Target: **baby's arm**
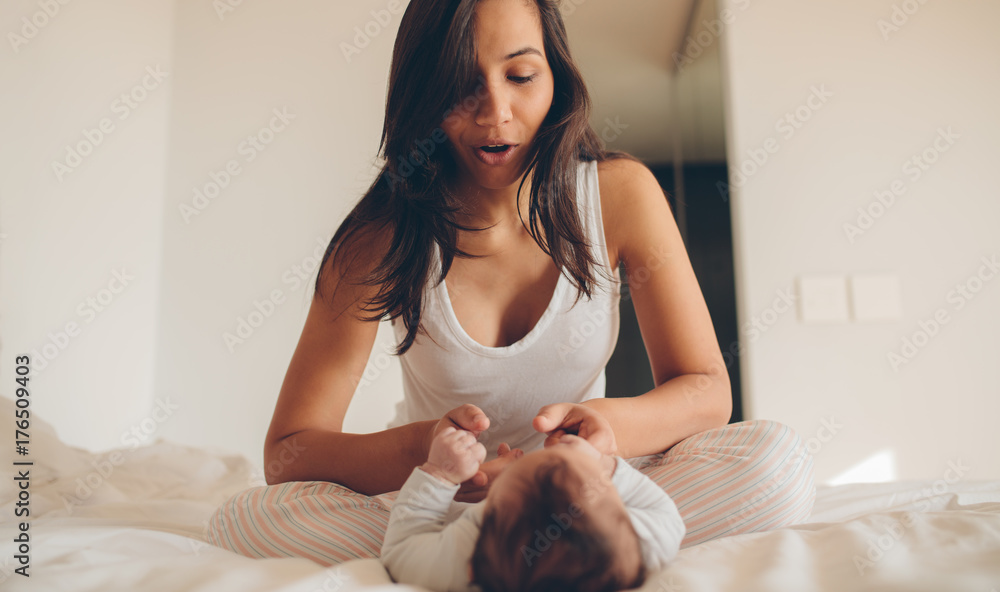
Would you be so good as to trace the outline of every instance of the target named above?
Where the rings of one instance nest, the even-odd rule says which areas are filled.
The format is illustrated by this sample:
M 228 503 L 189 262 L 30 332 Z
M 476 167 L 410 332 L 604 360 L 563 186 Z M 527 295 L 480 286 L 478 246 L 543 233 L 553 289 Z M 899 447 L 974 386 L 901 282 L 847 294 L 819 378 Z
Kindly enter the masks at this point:
M 468 563 L 478 535 L 477 517 L 481 514 L 482 504 L 467 509 L 458 519 L 446 525 L 445 518 L 461 483 L 475 474 L 485 456 L 485 449 L 469 432 L 447 429 L 439 433 L 432 443 L 427 463 L 414 469 L 400 491 L 391 510 L 380 558 L 390 575 L 398 582 L 423 586 L 433 590 L 468 590 Z
M 674 502 L 659 485 L 647 476 L 634 468 L 621 457 L 615 457 L 616 462 L 611 479 L 619 493 L 639 537 L 644 561 L 651 571 L 659 570 L 676 557 L 682 540 L 686 532 L 686 528 Z

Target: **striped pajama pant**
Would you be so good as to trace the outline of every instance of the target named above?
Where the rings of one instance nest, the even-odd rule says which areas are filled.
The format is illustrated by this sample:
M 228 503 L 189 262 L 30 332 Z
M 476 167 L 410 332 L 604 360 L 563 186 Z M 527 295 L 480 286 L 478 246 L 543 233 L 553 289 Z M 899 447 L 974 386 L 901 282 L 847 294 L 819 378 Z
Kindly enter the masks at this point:
M 684 548 L 724 536 L 767 530 L 798 523 L 809 517 L 815 497 L 812 460 L 799 436 L 790 427 L 763 419 L 727 425 L 691 436 L 662 453 L 625 460 L 661 486 L 674 501 L 688 530 L 680 547 Z M 305 481 L 250 488 L 231 497 L 213 514 L 208 525 L 208 543 L 251 557 L 305 557 L 327 567 L 357 558 L 378 558 L 392 503 L 399 491 L 369 497 L 332 482 Z

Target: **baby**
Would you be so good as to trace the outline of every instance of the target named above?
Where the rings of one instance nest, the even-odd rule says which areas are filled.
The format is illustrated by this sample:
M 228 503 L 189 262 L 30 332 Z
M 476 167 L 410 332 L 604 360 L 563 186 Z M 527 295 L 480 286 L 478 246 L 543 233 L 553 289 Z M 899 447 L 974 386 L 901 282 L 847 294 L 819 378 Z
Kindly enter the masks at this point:
M 583 438 L 568 433 L 556 443 L 525 455 L 507 466 L 493 481 L 484 500 L 471 504 L 453 500 L 462 482 L 474 477 L 486 455 L 485 448 L 470 432 L 449 427 L 434 437 L 426 464 L 416 467 L 399 492 L 392 508 L 381 552 L 382 563 L 395 581 L 442 591 L 615 591 L 640 587 L 648 574 L 661 568 L 676 556 L 686 529 L 674 503 L 659 486 L 620 457 L 601 454 Z

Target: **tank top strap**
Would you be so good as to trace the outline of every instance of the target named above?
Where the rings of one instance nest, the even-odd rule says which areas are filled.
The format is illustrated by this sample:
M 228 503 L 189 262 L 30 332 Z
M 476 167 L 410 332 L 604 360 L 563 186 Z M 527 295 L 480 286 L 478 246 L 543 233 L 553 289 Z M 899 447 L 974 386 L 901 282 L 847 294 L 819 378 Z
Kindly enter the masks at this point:
M 597 261 L 607 273 L 614 277 L 614 282 L 610 286 L 602 273 L 597 273 L 598 284 L 612 291 L 616 291 L 620 286 L 620 275 L 617 268 L 612 269 L 603 222 L 603 215 L 599 185 L 598 170 L 598 160 L 587 162 L 581 162 L 577 188 L 577 202 L 581 209 L 581 219 L 588 241 L 591 245 L 591 251 Z

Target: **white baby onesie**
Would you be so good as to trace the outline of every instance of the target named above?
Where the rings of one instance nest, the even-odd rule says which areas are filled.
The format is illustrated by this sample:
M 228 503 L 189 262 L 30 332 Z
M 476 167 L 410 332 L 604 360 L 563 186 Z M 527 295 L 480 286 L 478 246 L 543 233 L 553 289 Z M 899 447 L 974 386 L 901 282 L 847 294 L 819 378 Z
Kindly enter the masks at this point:
M 447 483 L 416 467 L 402 487 L 392 507 L 381 552 L 381 562 L 396 582 L 422 586 L 439 592 L 478 592 L 479 587 L 472 585 L 468 578 L 468 568 L 482 522 L 485 500 L 472 504 L 454 501 L 454 496 L 461 486 Z M 616 457 L 616 465 L 611 480 L 622 499 L 639 538 L 643 561 L 650 573 L 659 570 L 675 557 L 686 530 L 675 504 L 659 486 L 620 457 Z

